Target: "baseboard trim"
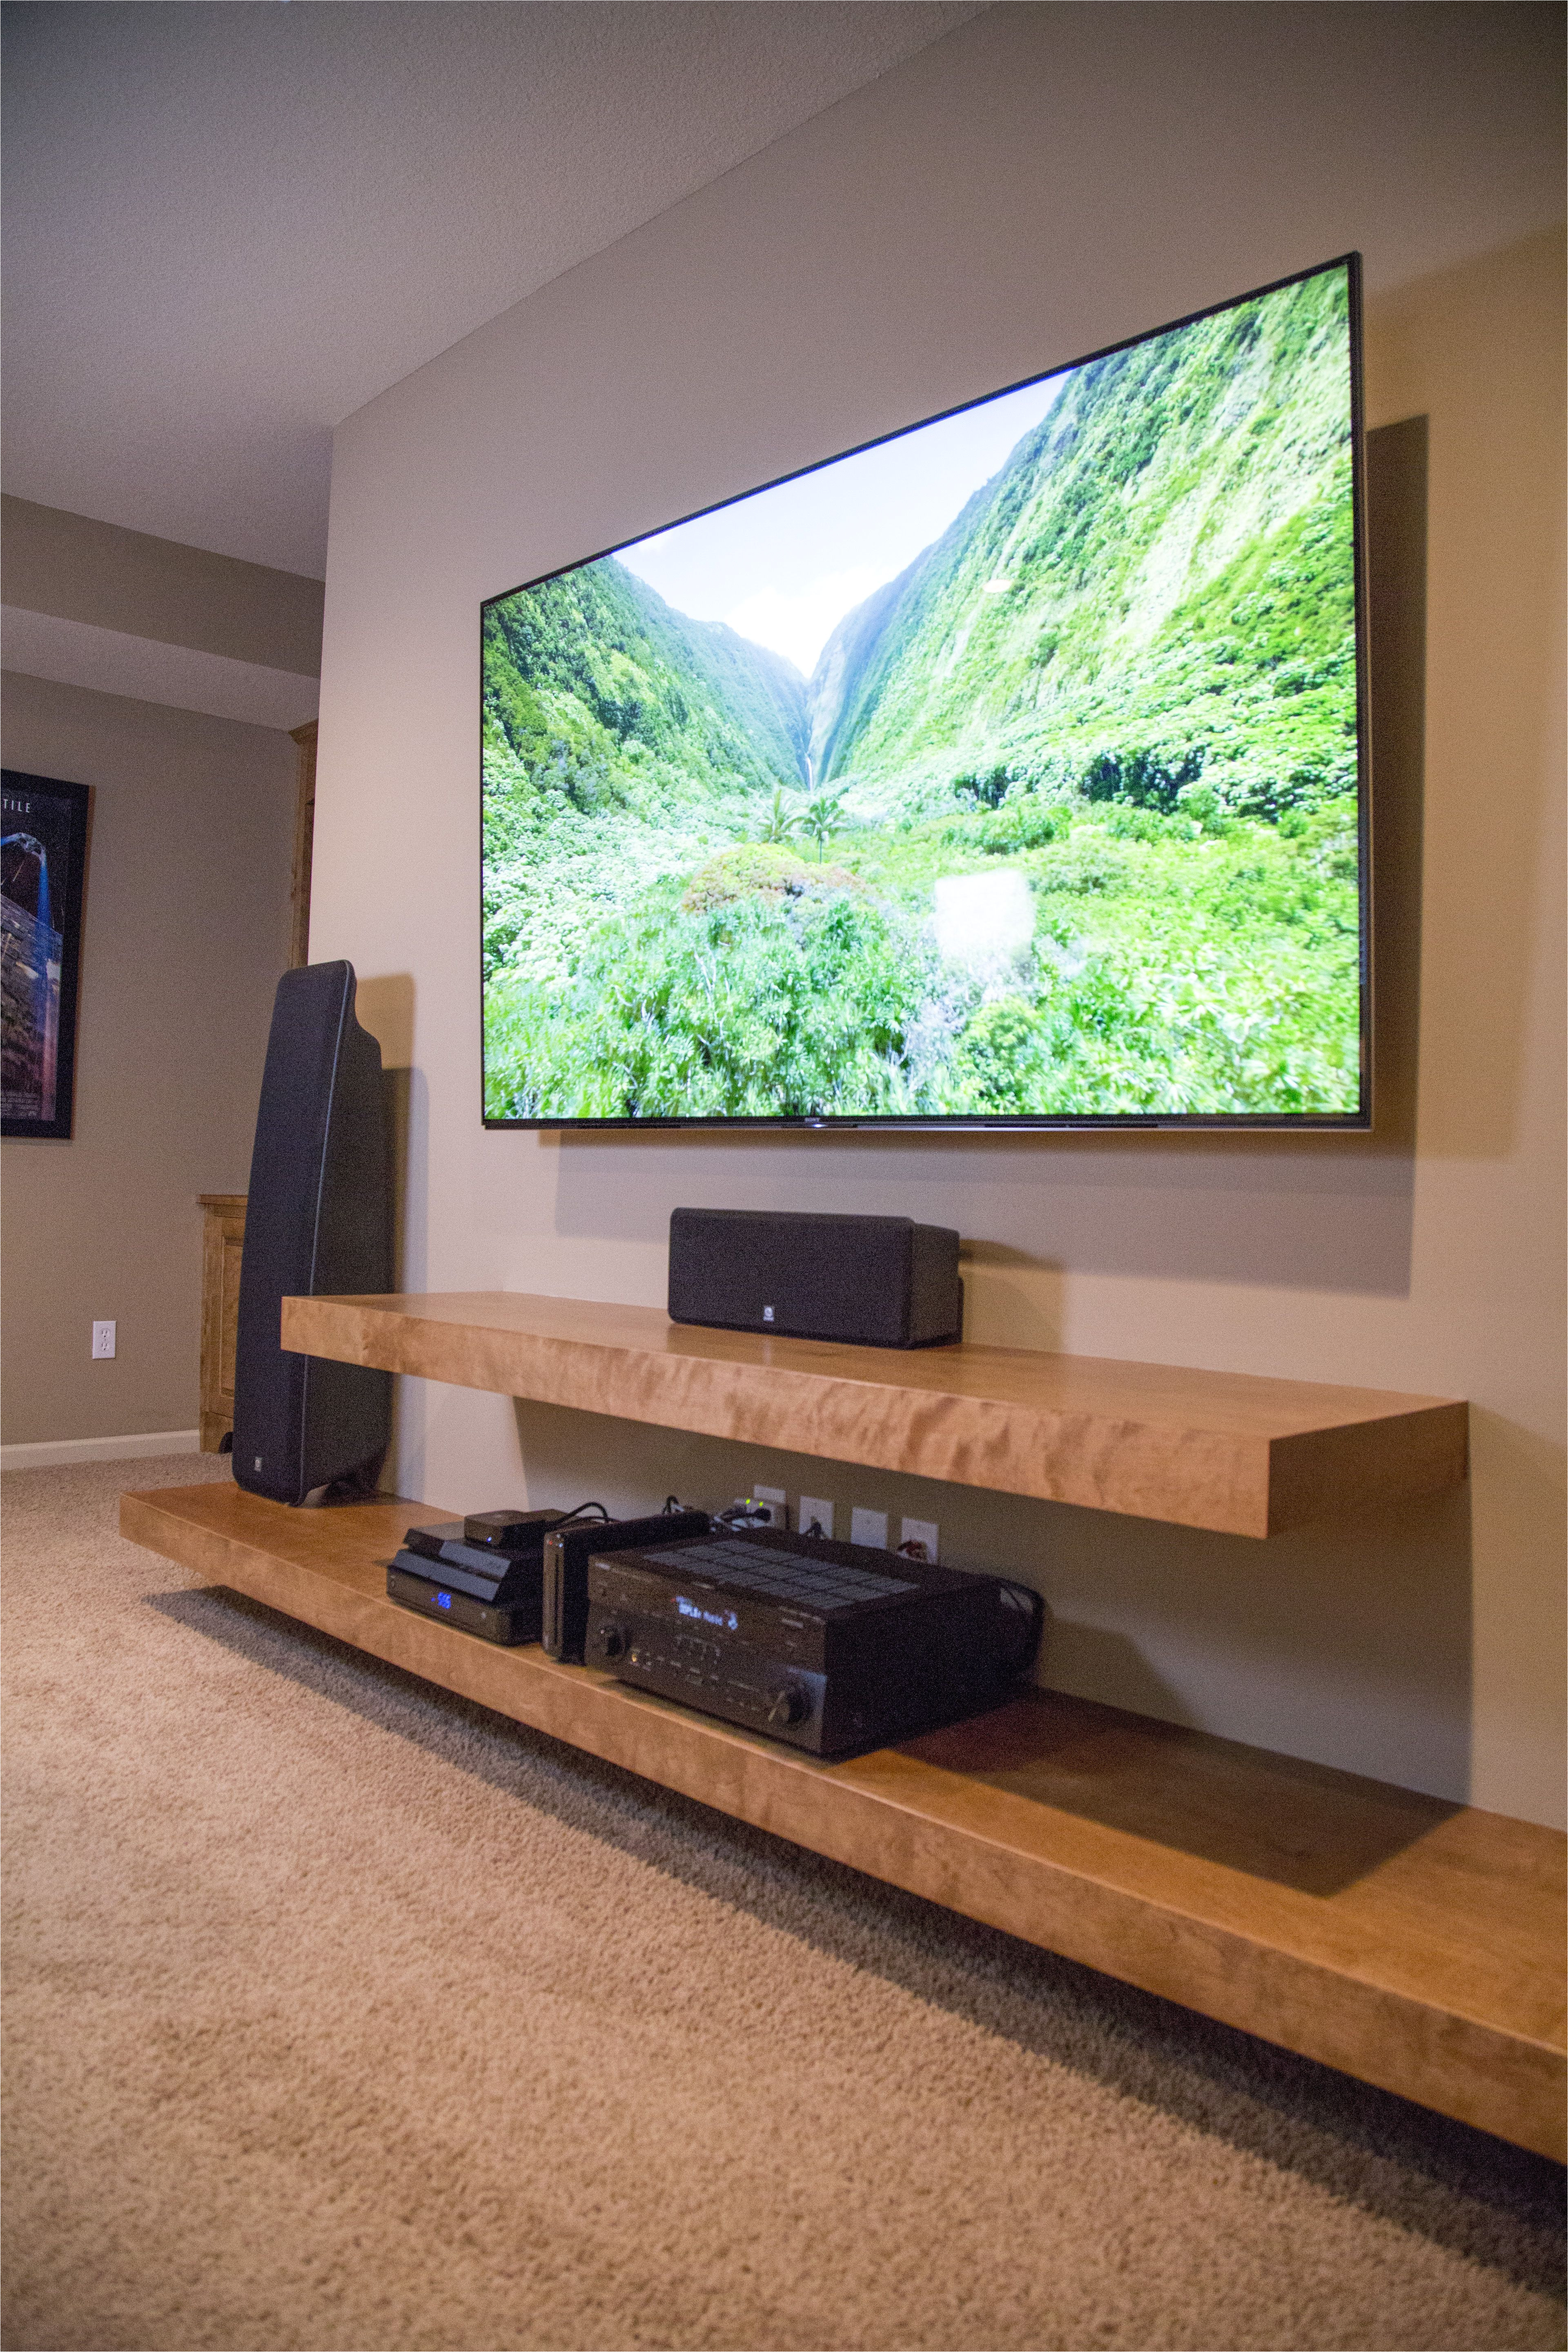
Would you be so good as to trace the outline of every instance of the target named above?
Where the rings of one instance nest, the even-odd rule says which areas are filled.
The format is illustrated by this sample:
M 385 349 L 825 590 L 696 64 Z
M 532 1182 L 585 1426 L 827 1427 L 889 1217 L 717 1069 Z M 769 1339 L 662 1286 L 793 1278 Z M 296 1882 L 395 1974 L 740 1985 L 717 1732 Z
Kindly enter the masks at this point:
M 199 1430 L 184 1430 L 0 1445 L 0 1471 L 132 1459 L 199 1452 Z

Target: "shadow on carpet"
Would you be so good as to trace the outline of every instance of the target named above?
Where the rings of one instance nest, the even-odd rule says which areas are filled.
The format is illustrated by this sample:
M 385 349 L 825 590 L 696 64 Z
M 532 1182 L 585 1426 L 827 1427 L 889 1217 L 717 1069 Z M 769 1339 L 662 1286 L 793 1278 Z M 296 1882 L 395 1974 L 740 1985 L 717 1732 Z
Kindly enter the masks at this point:
M 226 1589 L 213 1586 L 149 1596 L 147 1606 L 529 1805 L 835 1958 L 1330 2191 L 1342 2200 L 1540 2293 L 1563 2296 L 1568 2259 L 1563 2168 L 1420 2106 L 814 1854 L 463 1699 Z

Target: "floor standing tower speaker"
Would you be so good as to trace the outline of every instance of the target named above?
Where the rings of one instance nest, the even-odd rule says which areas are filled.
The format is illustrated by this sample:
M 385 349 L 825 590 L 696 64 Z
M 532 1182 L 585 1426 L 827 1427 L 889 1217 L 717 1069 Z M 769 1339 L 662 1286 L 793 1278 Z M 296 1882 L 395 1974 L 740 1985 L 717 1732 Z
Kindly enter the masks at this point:
M 280 1345 L 280 1300 L 288 1295 L 385 1293 L 393 1286 L 391 1186 L 379 1044 L 355 1018 L 355 973 L 347 961 L 305 966 L 284 974 L 278 987 L 264 1073 L 250 1174 L 237 1318 L 233 1455 L 237 1483 L 278 1501 L 299 1505 L 314 1489 L 343 1480 L 372 1486 L 390 1439 L 392 1383 L 389 1373 L 284 1351 Z

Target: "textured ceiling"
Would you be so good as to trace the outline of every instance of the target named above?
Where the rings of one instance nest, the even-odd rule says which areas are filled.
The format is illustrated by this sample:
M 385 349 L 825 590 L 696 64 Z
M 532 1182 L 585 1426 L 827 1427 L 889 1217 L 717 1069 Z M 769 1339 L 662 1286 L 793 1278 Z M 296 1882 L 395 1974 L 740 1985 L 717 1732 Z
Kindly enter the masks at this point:
M 331 429 L 340 419 L 484 322 L 977 12 L 969 0 L 742 0 L 735 5 L 692 0 L 215 0 L 17 1 L 5 8 L 5 485 L 21 497 L 223 553 L 318 576 L 324 572 Z

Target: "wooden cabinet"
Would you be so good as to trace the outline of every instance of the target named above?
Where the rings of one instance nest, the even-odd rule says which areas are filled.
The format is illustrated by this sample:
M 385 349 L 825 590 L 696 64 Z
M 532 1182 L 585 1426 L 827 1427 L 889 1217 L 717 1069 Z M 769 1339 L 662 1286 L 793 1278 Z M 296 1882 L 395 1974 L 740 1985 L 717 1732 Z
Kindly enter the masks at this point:
M 238 1293 L 247 1207 L 246 1195 L 204 1195 L 199 1197 L 204 1217 L 199 1403 L 200 1451 L 214 1453 L 226 1450 L 225 1441 L 232 1437 Z

